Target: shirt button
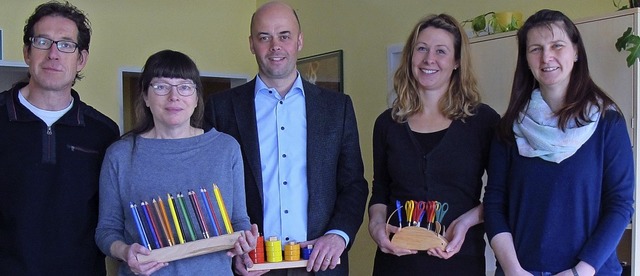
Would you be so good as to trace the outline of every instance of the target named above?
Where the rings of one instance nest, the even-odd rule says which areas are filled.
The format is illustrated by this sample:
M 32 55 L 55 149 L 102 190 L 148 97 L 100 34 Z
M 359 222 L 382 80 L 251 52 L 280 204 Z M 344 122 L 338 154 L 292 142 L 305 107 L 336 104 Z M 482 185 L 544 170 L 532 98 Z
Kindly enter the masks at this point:
M 287 185 L 288 183 L 289 182 L 285 181 L 284 180 L 283 185 Z
M 288 210 L 285 210 L 284 213 L 287 214 L 288 214 Z
M 286 158 L 286 154 L 282 154 L 282 157 L 285 158 Z
M 288 241 L 291 239 L 289 237 L 285 237 L 285 240 Z
M 282 125 L 281 130 L 284 130 L 286 128 L 283 126 Z
M 279 101 L 280 104 L 283 104 L 283 101 Z
M 274 93 L 270 90 L 268 90 L 269 94 L 270 94 Z

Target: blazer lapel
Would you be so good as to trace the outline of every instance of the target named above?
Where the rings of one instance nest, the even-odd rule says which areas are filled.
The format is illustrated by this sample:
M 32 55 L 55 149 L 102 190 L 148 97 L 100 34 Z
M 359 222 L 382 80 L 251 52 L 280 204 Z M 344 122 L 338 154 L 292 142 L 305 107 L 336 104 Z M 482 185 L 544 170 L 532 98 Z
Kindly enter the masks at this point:
M 249 169 L 254 177 L 253 181 L 258 187 L 261 200 L 263 197 L 262 180 L 260 154 L 257 130 L 254 95 L 255 78 L 250 85 L 246 85 L 247 89 L 238 92 L 232 99 L 232 103 L 234 107 L 234 112 L 237 119 L 238 129 L 241 144 L 245 151 L 246 162 L 249 164 L 249 168 L 245 168 L 245 170 Z
M 316 206 L 320 203 L 320 195 L 326 194 L 321 191 L 322 187 L 323 171 L 327 169 L 323 162 L 326 158 L 324 152 L 325 145 L 327 137 L 326 130 L 327 132 L 327 114 L 330 107 L 321 96 L 319 88 L 303 80 L 303 85 L 305 93 L 307 128 L 307 182 L 308 194 L 313 196 L 308 196 L 308 206 Z M 312 208 L 308 208 L 308 218 L 312 218 L 318 215 L 313 212 Z M 308 234 L 313 232 L 315 226 L 309 223 L 308 228 Z M 308 221 L 315 221 L 310 219 Z

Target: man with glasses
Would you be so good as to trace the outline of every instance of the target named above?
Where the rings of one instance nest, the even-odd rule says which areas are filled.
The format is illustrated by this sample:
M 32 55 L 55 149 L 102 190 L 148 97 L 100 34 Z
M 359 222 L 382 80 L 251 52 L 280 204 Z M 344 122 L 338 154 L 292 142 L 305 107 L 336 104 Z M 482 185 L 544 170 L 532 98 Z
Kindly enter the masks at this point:
M 72 87 L 76 80 L 81 79 L 80 71 L 86 66 L 91 32 L 89 21 L 80 10 L 68 3 L 48 2 L 37 7 L 24 26 L 23 49 L 24 59 L 29 68 L 29 83 L 17 83 L 11 89 L 0 94 L 0 198 L 0 275 L 105 275 L 105 260 L 95 244 L 94 237 L 98 214 L 98 185 L 99 171 L 106 148 L 119 137 L 118 127 L 112 120 L 81 101 L 78 94 Z

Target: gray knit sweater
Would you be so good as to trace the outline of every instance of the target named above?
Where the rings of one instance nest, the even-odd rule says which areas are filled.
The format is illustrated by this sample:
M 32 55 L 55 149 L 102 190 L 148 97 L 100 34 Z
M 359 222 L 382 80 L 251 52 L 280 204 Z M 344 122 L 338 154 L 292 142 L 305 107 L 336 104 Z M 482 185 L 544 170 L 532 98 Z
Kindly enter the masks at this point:
M 134 137 L 129 136 L 114 143 L 107 151 L 102 167 L 100 179 L 100 195 L 99 220 L 96 232 L 96 241 L 98 246 L 105 254 L 110 255 L 110 245 L 119 239 L 128 244 L 137 243 L 142 244 L 132 214 L 129 203 L 134 202 L 139 205 L 142 200 L 151 203 L 153 198 L 162 197 L 168 213 L 167 193 L 173 194 L 174 199 L 179 191 L 185 196 L 185 204 L 191 212 L 191 217 L 195 218 L 187 193 L 190 189 L 199 192 L 201 187 L 206 188 L 216 209 L 217 205 L 213 196 L 212 183 L 217 184 L 224 200 L 234 231 L 251 229 L 246 210 L 242 159 L 238 143 L 231 137 L 213 129 L 202 135 L 181 139 L 149 139 L 138 136 Z M 153 274 L 155 275 L 232 275 L 231 266 L 231 258 L 227 257 L 225 251 L 213 253 L 172 262 L 166 267 Z M 118 275 L 133 275 L 126 263 L 122 263 Z M 194 231 L 200 228 L 196 222 Z M 202 234 L 198 234 L 198 239 L 202 238 Z

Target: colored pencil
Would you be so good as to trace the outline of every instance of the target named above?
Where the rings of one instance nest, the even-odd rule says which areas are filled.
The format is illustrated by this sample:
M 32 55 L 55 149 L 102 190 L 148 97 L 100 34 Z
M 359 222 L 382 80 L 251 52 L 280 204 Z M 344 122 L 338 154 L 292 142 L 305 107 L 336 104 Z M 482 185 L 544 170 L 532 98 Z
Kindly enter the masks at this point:
M 165 226 L 167 233 L 166 233 L 171 245 L 174 245 L 175 243 L 170 223 L 168 217 L 162 198 L 158 195 L 158 201 L 160 208 L 161 213 L 162 215 L 163 225 Z
M 222 196 L 218 187 L 216 184 L 213 184 L 214 193 L 221 213 L 226 230 L 228 234 L 229 234 L 233 233 L 233 229 L 231 224 L 230 221 Z
M 137 209 L 137 205 L 135 203 L 131 202 L 130 203 L 130 208 L 132 212 L 132 215 L 134 220 L 143 246 L 148 247 L 146 248 L 151 249 L 151 247 L 149 243 L 144 229 L 142 223 L 140 216 Z
M 151 222 L 151 217 L 148 211 L 147 207 L 147 203 L 143 200 L 141 203 L 141 208 L 149 229 L 150 231 L 151 236 L 155 246 L 155 248 L 161 248 L 160 244 L 156 235 L 156 232 L 152 220 Z
M 200 188 L 203 205 L 205 206 L 205 208 L 208 216 L 211 222 L 214 236 L 218 236 L 219 234 L 218 227 L 217 218 L 214 217 L 213 208 L 211 204 L 211 202 L 207 192 L 205 188 Z
M 144 205 L 149 215 L 150 220 L 153 227 L 154 233 L 157 238 L 159 246 L 161 246 L 158 248 L 161 248 L 165 246 L 162 240 L 161 230 L 159 226 L 159 220 L 157 220 L 157 214 L 154 213 L 154 209 L 152 209 L 148 201 L 144 201 Z
M 176 230 L 177 235 L 180 243 L 181 244 L 185 243 L 185 238 L 184 234 L 182 230 L 182 226 L 179 221 L 179 218 L 176 211 L 176 205 L 171 194 L 167 194 L 168 196 L 168 204 L 170 208 L 170 210 L 174 223 Z
M 200 205 L 194 191 L 189 189 L 188 193 L 192 206 L 196 215 L 196 218 L 198 222 L 201 232 L 204 238 L 209 238 L 208 228 L 204 219 L 203 213 L 200 207 Z
M 193 229 L 194 227 L 190 218 L 187 210 L 184 203 L 184 197 L 182 193 L 178 192 L 177 196 L 176 196 L 179 206 L 184 217 L 185 223 L 187 226 L 190 235 L 191 241 L 195 241 L 196 237 L 195 233 Z
M 173 245 L 169 238 L 167 231 L 158 202 L 154 197 L 152 200 L 156 216 L 152 217 L 156 220 L 153 221 L 157 221 L 157 225 L 159 224 L 160 228 L 156 226 L 156 230 L 159 232 L 162 230 L 162 235 L 165 239 L 163 240 L 166 242 L 166 246 L 170 246 Z M 165 246 L 160 238 L 161 244 L 163 247 Z M 162 236 L 158 232 L 158 237 Z

